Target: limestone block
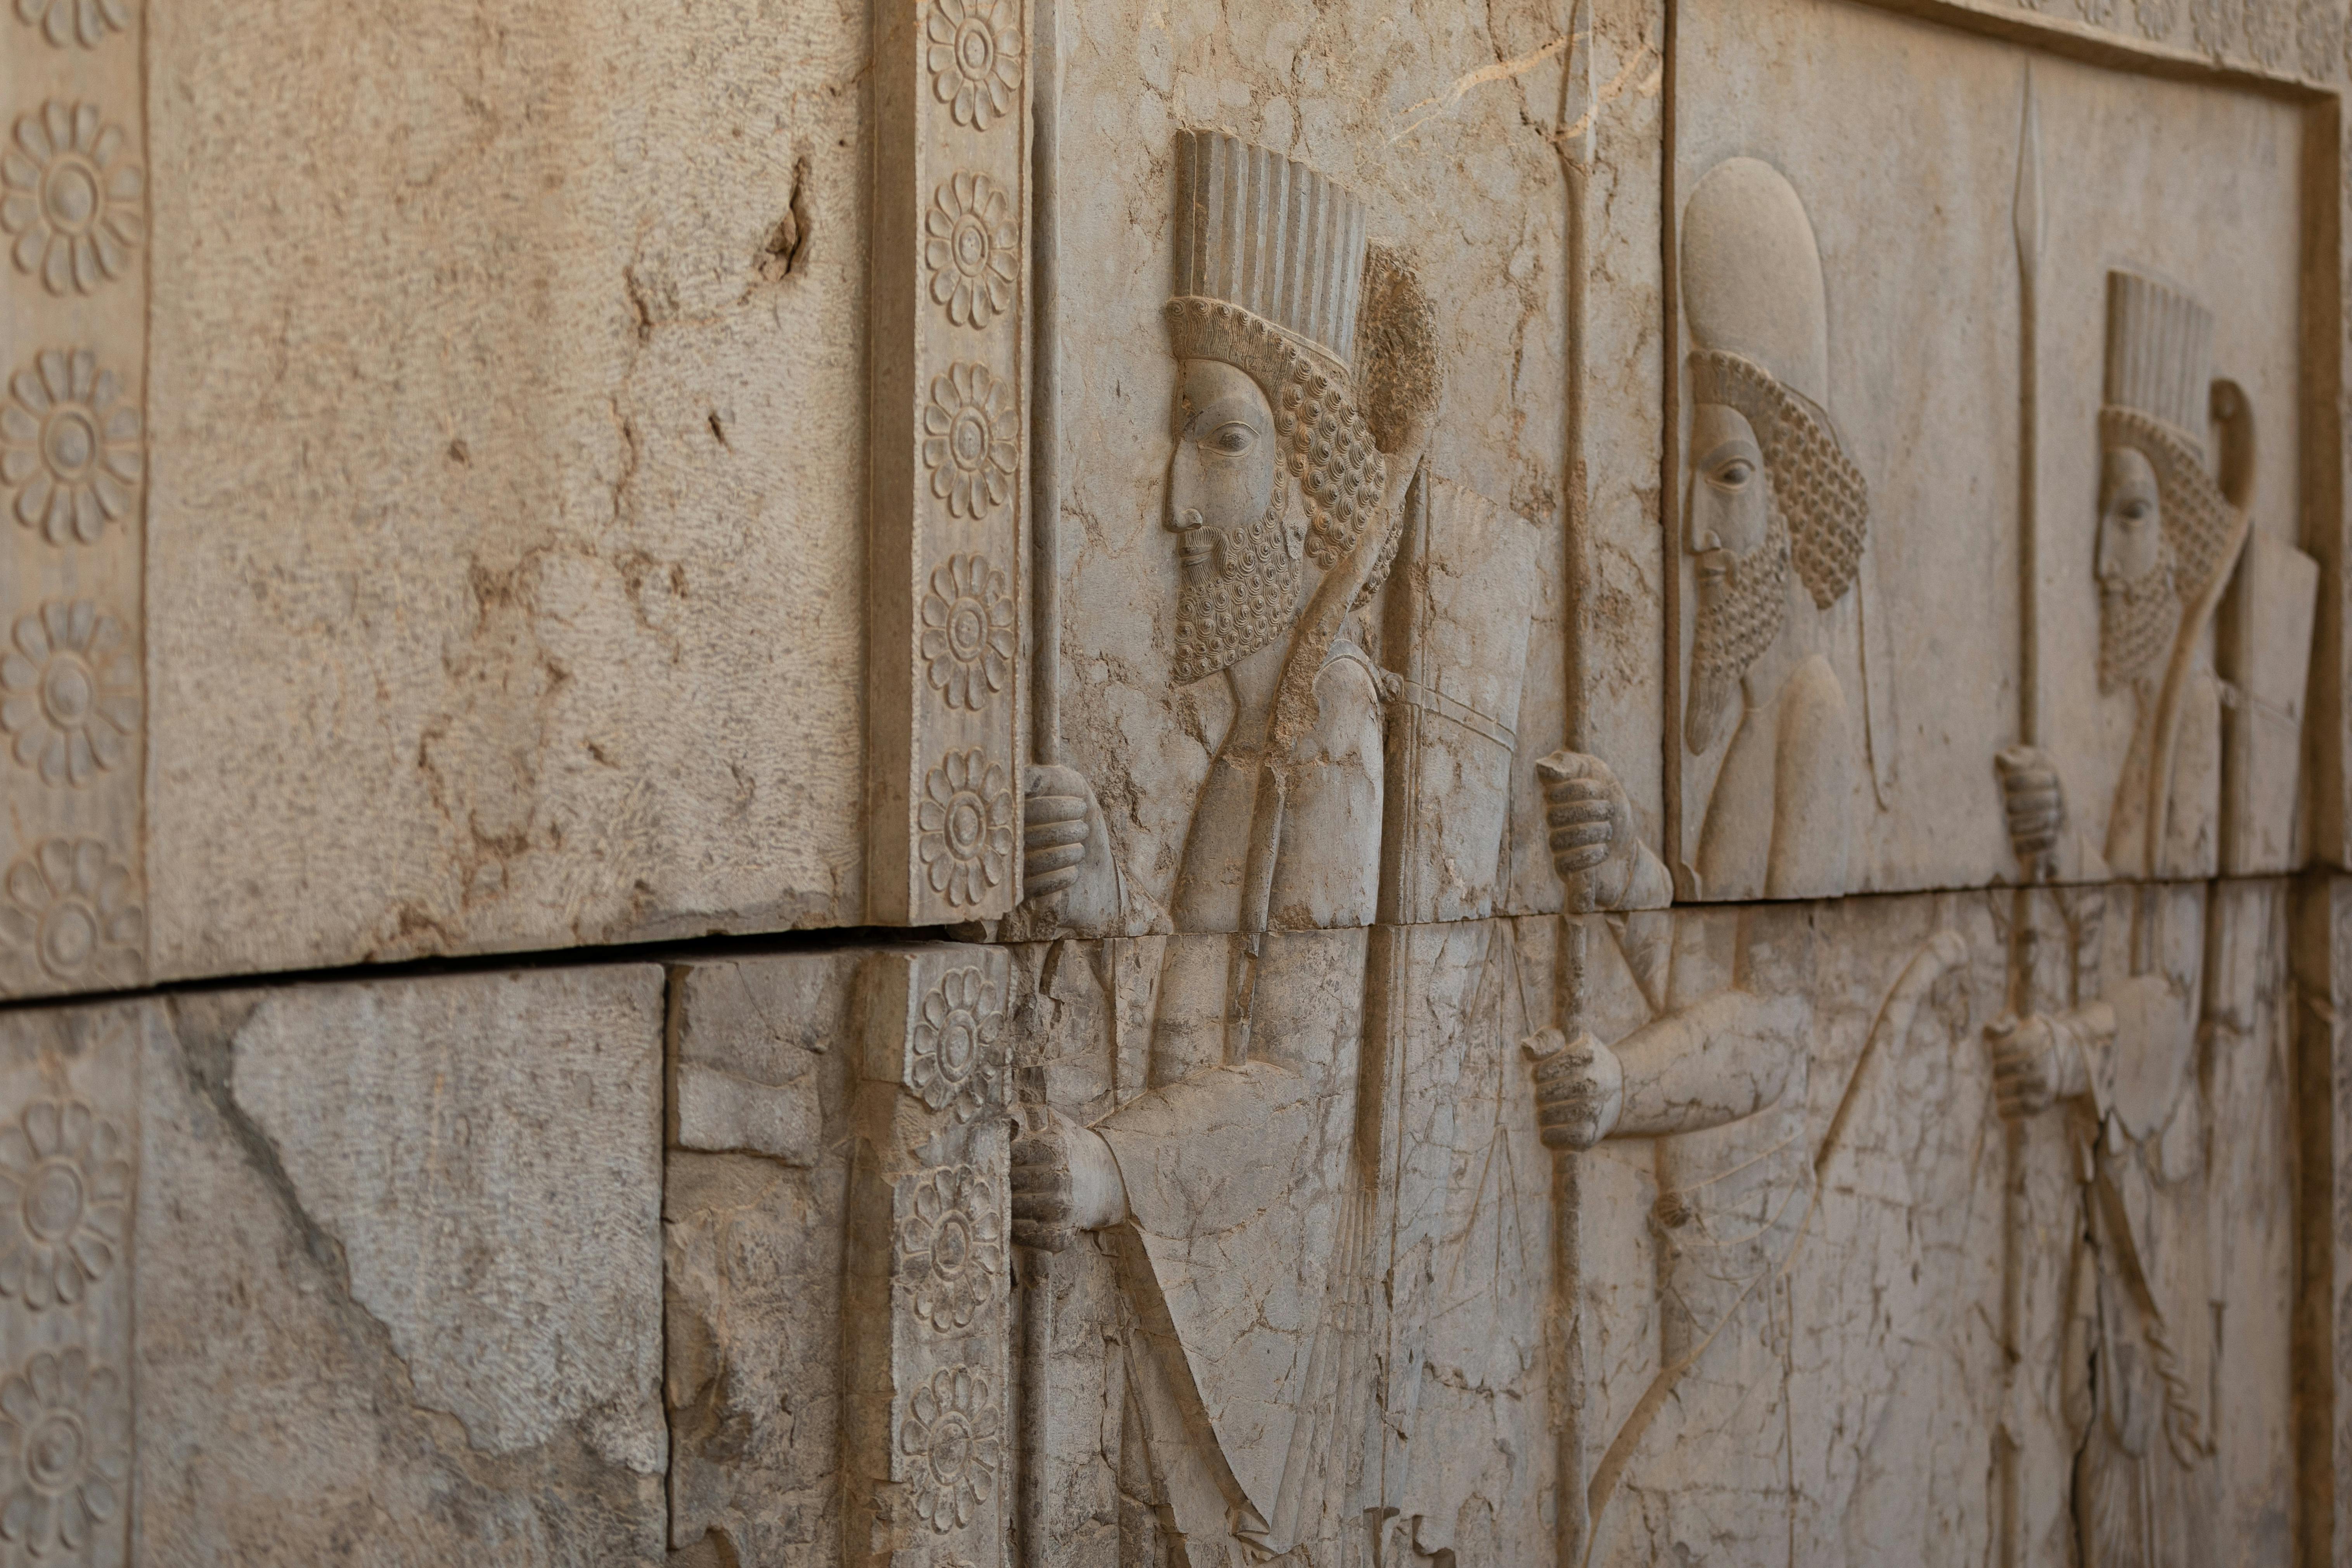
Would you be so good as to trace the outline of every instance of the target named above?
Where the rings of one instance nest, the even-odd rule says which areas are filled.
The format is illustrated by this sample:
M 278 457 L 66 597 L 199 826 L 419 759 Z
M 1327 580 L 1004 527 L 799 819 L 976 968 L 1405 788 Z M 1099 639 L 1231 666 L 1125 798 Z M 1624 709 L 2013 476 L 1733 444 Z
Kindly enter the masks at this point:
M 695 963 L 676 970 L 669 1005 L 670 1142 L 679 1149 L 759 1153 L 803 1168 L 817 1164 L 824 1146 L 828 1099 L 839 1055 L 851 1047 L 849 994 L 853 968 L 838 954 L 814 954 L 738 963 Z
M 670 1545 L 680 1552 L 704 1547 L 746 1563 L 822 1563 L 838 1561 L 842 1531 L 839 1424 L 850 1078 L 855 1061 L 859 951 L 678 964 L 671 973 L 674 1123 L 665 1178 L 666 1400 L 670 1417 Z M 745 1108 L 782 1107 L 788 1137 L 765 1142 L 735 1135 L 755 1118 Z M 684 1102 L 685 1066 L 702 1065 L 700 1111 L 690 1116 Z
M 667 1434 L 659 1401 L 659 970 L 637 966 L 212 994 L 97 1012 L 16 1015 L 19 1048 L 50 1058 L 98 1025 L 128 1037 L 121 1093 L 136 1095 L 140 1149 L 132 1262 L 140 1325 L 137 1354 L 139 1534 L 131 1560 L 186 1563 L 659 1563 L 664 1547 Z
M 146 771 L 155 973 L 184 975 L 858 921 L 863 908 L 860 675 L 865 637 L 866 5 L 526 5 L 486 28 L 463 6 L 367 17 L 331 5 L 256 19 L 224 8 L 144 9 L 150 105 L 151 463 L 155 600 L 144 643 L 152 698 Z M 9 72 L 32 33 L 10 20 Z

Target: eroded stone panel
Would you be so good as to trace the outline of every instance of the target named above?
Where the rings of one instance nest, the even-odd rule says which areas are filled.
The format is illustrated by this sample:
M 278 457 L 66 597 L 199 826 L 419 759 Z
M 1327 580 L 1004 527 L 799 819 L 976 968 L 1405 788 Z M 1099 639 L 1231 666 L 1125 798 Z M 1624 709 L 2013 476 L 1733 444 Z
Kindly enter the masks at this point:
M 827 1563 L 839 1561 L 842 1535 L 841 1430 L 844 1247 L 848 1236 L 849 1106 L 861 951 L 683 963 L 670 972 L 674 1123 L 665 1174 L 666 1402 L 670 1421 L 670 1544 L 742 1563 Z
M 660 1563 L 665 1546 L 667 1438 L 660 1394 L 660 971 L 634 966 L 234 993 L 138 1004 L 122 1014 L 136 1037 L 143 1138 L 137 1212 L 139 1530 L 134 1560 L 182 1563 Z
M 860 689 L 865 630 L 865 5 L 828 4 L 656 10 L 550 5 L 483 21 L 464 5 L 361 16 L 333 5 L 258 20 L 230 8 L 147 8 L 154 138 L 153 370 L 155 498 L 152 800 L 157 972 L 169 975 L 286 969 L 392 957 L 856 921 L 862 908 Z

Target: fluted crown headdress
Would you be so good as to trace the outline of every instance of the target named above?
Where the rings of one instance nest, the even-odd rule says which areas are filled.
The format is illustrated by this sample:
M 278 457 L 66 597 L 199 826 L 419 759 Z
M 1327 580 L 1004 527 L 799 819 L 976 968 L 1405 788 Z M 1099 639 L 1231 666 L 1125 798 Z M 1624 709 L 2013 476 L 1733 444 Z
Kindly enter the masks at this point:
M 1363 203 L 1356 195 L 1301 163 L 1217 131 L 1188 130 L 1177 133 L 1176 297 L 1222 300 L 1248 311 L 1328 357 L 1343 369 L 1350 368 L 1367 245 Z
M 2109 406 L 2134 411 L 2166 424 L 2201 456 L 2206 430 L 2213 319 L 2210 311 L 2187 296 L 2140 274 L 2115 269 L 2108 274 L 2108 310 L 2104 401 Z
M 2134 447 L 2148 459 L 2158 484 L 2164 538 L 2172 553 L 2176 590 L 2184 604 L 2195 604 L 2234 562 L 2243 523 L 2204 466 L 2213 319 L 2210 311 L 2186 295 L 2142 275 L 2116 270 L 2109 272 L 2106 363 L 2101 426 L 2104 444 Z
M 1384 516 L 1387 466 L 1359 402 L 1352 370 L 1358 311 L 1362 300 L 1367 247 L 1362 203 L 1357 196 L 1305 165 L 1219 132 L 1179 132 L 1176 293 L 1165 309 L 1176 356 L 1232 363 L 1255 379 L 1272 406 L 1290 471 L 1307 502 L 1308 550 L 1325 571 L 1333 570 L 1376 522 L 1389 534 L 1360 595 L 1366 600 L 1384 578 L 1393 549 L 1394 520 Z

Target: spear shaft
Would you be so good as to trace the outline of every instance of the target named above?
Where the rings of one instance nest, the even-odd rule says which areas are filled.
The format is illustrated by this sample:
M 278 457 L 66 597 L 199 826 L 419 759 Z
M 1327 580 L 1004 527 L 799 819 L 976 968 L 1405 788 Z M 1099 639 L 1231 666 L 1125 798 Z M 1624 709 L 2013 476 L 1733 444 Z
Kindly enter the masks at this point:
M 1588 480 L 1585 444 L 1587 194 L 1597 104 L 1591 89 L 1593 44 L 1591 0 L 1580 0 L 1572 7 L 1555 149 L 1564 174 L 1566 300 L 1563 575 L 1565 742 L 1568 751 L 1586 753 L 1593 742 L 1584 623 L 1591 601 Z M 1556 1348 L 1552 1407 L 1555 1445 L 1556 1568 L 1584 1568 L 1593 1543 L 1584 1425 L 1591 1406 L 1581 1293 L 1582 1232 L 1581 1163 L 1576 1152 L 1562 1149 L 1552 1153 L 1552 1317 Z M 1555 997 L 1556 1025 L 1563 1040 L 1573 1043 L 1583 1031 L 1589 1005 L 1588 930 L 1582 920 L 1564 907 L 1560 917 Z
M 2041 736 L 2038 616 L 2038 276 L 2044 226 L 2038 120 L 2030 63 L 2026 71 L 2013 221 L 2020 275 L 2019 551 L 2020 554 L 2020 742 L 2026 747 L 2039 746 Z M 2024 1330 L 2024 1241 L 2027 1224 L 2025 1138 L 2021 1124 L 2005 1126 L 2003 1267 L 2000 1321 L 2004 1363 L 2003 1413 L 1996 1456 L 1999 1493 L 1999 1560 L 2002 1568 L 2021 1568 L 2027 1558 L 2021 1467 L 2020 1364 Z M 2042 870 L 2039 857 L 2022 866 L 2012 900 L 2009 1009 L 2021 1018 L 2033 1011 L 2032 976 L 2038 941 L 2034 884 Z
M 1058 286 L 1057 202 L 1060 58 L 1058 0 L 1038 0 L 1034 11 L 1031 168 L 1031 287 L 1027 317 L 1032 352 L 1030 447 L 1032 762 L 1044 767 L 1062 762 L 1058 654 L 1061 636 L 1059 533 Z M 1016 1542 L 1023 1568 L 1042 1568 L 1047 1560 L 1045 1494 L 1049 1402 L 1048 1372 L 1054 1310 L 1051 1253 L 1038 1248 L 1022 1257 L 1022 1337 L 1019 1348 L 1019 1480 L 1016 1497 Z M 1025 1076 L 1021 1093 L 1025 1117 L 1045 1118 L 1044 1085 Z

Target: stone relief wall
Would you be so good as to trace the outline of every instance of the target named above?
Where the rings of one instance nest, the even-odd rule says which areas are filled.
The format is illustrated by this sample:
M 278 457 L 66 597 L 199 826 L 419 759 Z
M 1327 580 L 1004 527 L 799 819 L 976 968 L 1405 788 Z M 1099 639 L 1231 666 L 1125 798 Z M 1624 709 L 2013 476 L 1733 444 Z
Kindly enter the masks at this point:
M 265 26 L 126 0 L 15 0 L 0 59 L 0 1564 L 1328 1564 L 2332 1563 L 2352 1540 L 2352 1411 L 2340 1394 L 2352 1235 L 2352 893 L 2344 573 L 2345 16 L 2338 0 L 1840 1 L 1080 5 L 1041 0 L 273 14 Z

